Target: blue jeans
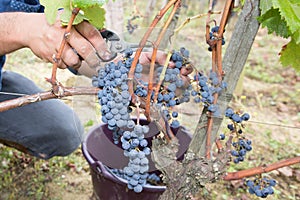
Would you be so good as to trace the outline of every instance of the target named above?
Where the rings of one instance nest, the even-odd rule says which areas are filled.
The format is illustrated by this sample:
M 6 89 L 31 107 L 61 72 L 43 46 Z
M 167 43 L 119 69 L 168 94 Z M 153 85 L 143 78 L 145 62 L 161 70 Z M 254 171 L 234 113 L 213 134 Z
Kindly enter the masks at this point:
M 61 101 L 56 99 L 52 99 L 35 103 L 5 111 L 0 113 L 0 142 L 42 159 L 48 159 L 54 156 L 65 156 L 71 153 L 78 148 L 82 140 L 84 131 L 81 123 L 78 117 L 73 110 Z M 42 92 L 32 81 L 21 75 L 10 71 L 4 71 L 2 74 L 2 92 L 12 93 L 31 94 Z M 0 102 L 6 100 L 19 97 L 12 94 L 0 94 Z

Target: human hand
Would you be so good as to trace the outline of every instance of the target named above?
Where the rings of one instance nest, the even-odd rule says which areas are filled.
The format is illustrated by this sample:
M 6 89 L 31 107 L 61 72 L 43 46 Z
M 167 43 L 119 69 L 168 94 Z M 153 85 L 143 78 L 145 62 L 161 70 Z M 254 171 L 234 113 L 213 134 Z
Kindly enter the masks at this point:
M 81 65 L 83 59 L 89 67 L 93 68 L 99 65 L 101 61 L 100 57 L 106 59 L 110 57 L 110 53 L 108 49 L 105 41 L 102 37 L 99 31 L 87 22 L 83 20 L 83 22 L 77 25 L 72 27 L 70 33 L 67 38 L 67 42 L 64 48 L 61 56 L 61 60 L 58 61 L 58 67 L 61 68 L 71 67 L 77 70 Z M 58 53 L 60 45 L 65 33 L 65 28 L 61 26 L 61 22 L 58 18 L 54 25 L 49 25 L 47 22 L 44 14 L 34 13 L 33 15 L 32 13 L 29 15 L 31 19 L 30 23 L 31 23 L 30 30 L 25 42 L 29 48 L 33 51 L 33 53 L 42 59 L 49 62 L 54 63 L 53 55 Z
M 149 77 L 145 77 L 146 76 L 149 74 L 150 67 L 149 67 L 151 62 L 152 52 L 142 52 L 142 53 L 139 60 L 140 64 L 141 64 L 145 67 L 144 68 L 143 72 L 145 78 L 143 78 L 149 80 Z M 190 80 L 191 79 L 187 76 L 193 72 L 193 68 L 191 67 L 182 67 L 180 71 L 181 78 L 182 78 L 185 83 L 185 85 L 189 85 Z M 165 65 L 166 60 L 167 58 L 167 54 L 161 51 L 158 51 L 156 56 L 156 60 L 155 63 L 159 65 Z M 168 67 L 173 68 L 175 68 L 175 63 L 169 60 Z

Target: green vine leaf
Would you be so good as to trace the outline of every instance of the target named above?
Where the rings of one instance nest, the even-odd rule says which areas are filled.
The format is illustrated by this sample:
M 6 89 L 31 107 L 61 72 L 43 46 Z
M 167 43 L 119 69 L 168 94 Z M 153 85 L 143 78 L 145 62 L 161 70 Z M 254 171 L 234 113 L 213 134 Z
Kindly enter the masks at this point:
M 45 0 L 40 0 L 41 6 L 42 4 L 45 8 L 45 15 L 47 20 L 49 24 L 54 24 L 57 18 L 58 10 L 63 8 L 65 10 L 70 10 L 70 0 L 51 0 L 53 1 Z
M 75 7 L 82 8 L 80 9 L 87 8 L 88 8 L 96 6 L 101 7 L 106 3 L 107 3 L 108 0 L 72 0 L 72 5 Z
M 65 8 L 60 17 L 62 25 L 65 25 L 65 27 L 68 23 L 72 14 L 72 10 L 70 9 Z M 75 18 L 73 22 L 73 25 L 76 25 L 80 23 L 84 20 L 85 20 L 85 18 L 81 13 L 80 11 Z
M 82 9 L 84 13 L 85 20 L 89 21 L 89 22 L 97 28 L 100 29 L 104 27 L 105 15 L 105 10 L 101 7 L 93 6 L 95 7 L 87 7 Z
M 281 55 L 280 60 L 283 66 L 291 66 L 297 70 L 300 70 L 300 61 L 299 57 L 300 43 L 300 0 L 261 0 L 260 2 L 261 16 L 257 18 L 260 23 L 261 21 L 262 26 L 268 28 L 268 34 L 275 32 L 278 36 L 279 35 L 285 38 L 291 38 L 291 41 L 287 45 L 283 46 L 280 55 Z
M 287 22 L 282 19 L 280 14 L 279 9 L 270 8 L 266 13 L 259 17 L 258 16 L 258 20 L 262 25 L 262 27 L 267 27 L 268 29 L 268 33 L 270 34 L 274 32 L 278 35 L 284 37 L 284 38 L 288 38 L 290 36 L 290 32 L 287 26 Z
M 265 14 L 265 13 L 273 7 L 273 3 L 272 0 L 261 0 L 260 3 L 261 15 Z
M 50 24 L 54 24 L 57 18 L 58 11 L 59 9 L 63 9 L 63 11 L 61 15 L 60 14 L 60 19 L 62 23 L 62 25 L 67 25 L 71 17 L 73 8 L 77 7 L 81 9 L 81 10 L 76 17 L 73 23 L 73 25 L 79 24 L 80 23 L 84 20 L 88 21 L 97 28 L 99 29 L 103 28 L 105 19 L 105 10 L 101 7 L 108 1 L 106 0 L 54 0 L 50 1 L 46 0 L 40 0 L 41 4 L 45 7 L 45 13 L 47 20 Z
M 293 40 L 291 40 L 287 45 L 283 46 L 281 53 L 280 51 L 281 58 L 280 56 L 280 60 L 283 66 L 291 66 L 297 70 L 298 71 L 300 71 L 300 58 L 299 60 L 300 45 L 297 45 L 295 41 Z
M 300 24 L 300 13 L 299 15 L 300 8 L 300 4 L 299 0 L 273 0 L 273 6 L 274 8 L 278 8 L 280 12 L 282 17 L 284 18 L 287 23 L 287 25 L 290 29 L 292 34 L 299 30 Z

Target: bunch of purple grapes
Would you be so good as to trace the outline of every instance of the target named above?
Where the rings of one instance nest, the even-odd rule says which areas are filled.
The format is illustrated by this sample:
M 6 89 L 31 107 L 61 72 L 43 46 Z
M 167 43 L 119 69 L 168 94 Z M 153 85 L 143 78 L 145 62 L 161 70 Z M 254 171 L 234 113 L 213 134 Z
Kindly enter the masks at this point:
M 261 178 L 260 178 L 253 180 L 246 180 L 246 184 L 248 188 L 248 190 L 250 194 L 254 194 L 259 197 L 264 198 L 265 198 L 269 195 L 275 194 L 274 193 L 274 189 L 272 188 L 276 185 L 276 181 L 273 179 L 269 179 L 265 177 Z
M 209 73 L 209 77 L 207 77 L 203 74 L 201 73 L 197 73 L 194 77 L 194 78 L 193 82 L 197 84 L 190 88 L 191 89 L 190 93 L 193 98 L 195 103 L 202 103 L 204 107 L 207 107 L 207 110 L 213 114 L 213 116 L 220 116 L 221 114 L 218 105 L 214 104 L 214 96 L 217 92 L 219 94 L 227 88 L 227 86 L 226 82 L 222 81 L 216 72 L 211 72 Z
M 248 152 L 252 150 L 252 148 L 251 144 L 252 144 L 251 140 L 247 139 L 245 139 L 239 138 L 237 142 L 233 142 L 232 145 L 234 149 L 232 150 L 231 151 L 231 155 L 235 157 L 233 160 L 234 163 L 236 164 L 240 162 L 244 161 L 247 152 Z
M 140 125 L 136 125 L 132 131 L 125 131 L 121 137 L 122 147 L 124 150 L 124 155 L 129 158 L 129 164 L 124 169 L 125 178 L 128 182 L 128 188 L 133 190 L 138 193 L 142 191 L 143 186 L 146 184 L 146 180 L 148 176 L 149 165 L 149 161 L 146 156 L 150 154 L 150 149 L 148 146 L 148 142 L 143 136 L 149 132 L 149 127 L 145 125 L 144 126 Z
M 210 33 L 209 32 L 210 40 L 218 40 L 220 39 L 217 34 L 219 30 L 219 26 L 214 26 L 213 28 L 212 26 Z M 225 45 L 225 40 L 223 36 L 222 39 L 222 45 Z M 210 47 L 208 47 L 208 51 L 212 51 L 212 48 Z
M 114 143 L 117 144 L 121 141 L 125 156 L 129 157 L 129 164 L 123 169 L 125 176 L 124 176 L 128 182 L 128 188 L 133 190 L 138 193 L 142 191 L 144 185 L 145 185 L 148 174 L 147 172 L 149 168 L 149 161 L 146 156 L 150 154 L 150 149 L 144 135 L 149 132 L 149 127 L 145 125 L 144 126 L 137 124 L 130 116 L 131 108 L 130 106 L 131 96 L 128 90 L 128 73 L 132 64 L 133 58 L 131 57 L 133 53 L 132 50 L 126 50 L 124 54 L 124 59 L 116 63 L 113 62 L 106 64 L 104 68 L 98 71 L 98 76 L 93 78 L 93 85 L 102 89 L 98 93 L 99 102 L 101 106 L 102 121 L 107 124 L 108 129 L 112 131 Z M 140 80 L 142 69 L 143 71 L 142 65 L 138 63 L 135 72 L 135 78 Z
M 167 68 L 165 71 L 163 66 L 158 66 L 156 70 L 157 74 L 156 75 L 156 80 L 158 83 L 162 74 L 163 76 L 162 86 L 157 96 L 157 99 L 154 99 L 155 96 L 153 92 L 151 97 L 152 101 L 157 101 L 157 106 L 161 107 L 165 116 L 170 122 L 170 126 L 177 129 L 180 125 L 179 121 L 176 119 L 178 116 L 178 112 L 172 110 L 173 107 L 180 104 L 184 102 L 188 102 L 190 98 L 182 98 L 181 95 L 176 95 L 176 89 L 184 89 L 184 81 L 180 75 L 181 69 L 189 63 L 188 58 L 189 60 L 189 51 L 183 47 L 178 51 L 173 51 L 172 55 L 170 60 L 175 64 L 175 68 Z M 148 83 L 144 82 L 145 81 L 140 80 L 138 85 L 136 87 L 135 94 L 140 97 L 146 97 L 147 95 Z
M 250 114 L 246 113 L 241 114 L 236 112 L 231 108 L 227 108 L 225 112 L 225 116 L 230 119 L 232 123 L 228 124 L 227 127 L 234 136 L 234 140 L 232 143 L 233 150 L 231 150 L 231 154 L 234 158 L 233 161 L 236 165 L 240 162 L 244 161 L 245 157 L 247 153 L 248 152 L 252 150 L 252 144 L 251 140 L 245 138 L 244 134 L 243 133 L 243 129 L 244 125 L 241 123 L 250 119 Z M 219 136 L 222 137 L 224 136 Z

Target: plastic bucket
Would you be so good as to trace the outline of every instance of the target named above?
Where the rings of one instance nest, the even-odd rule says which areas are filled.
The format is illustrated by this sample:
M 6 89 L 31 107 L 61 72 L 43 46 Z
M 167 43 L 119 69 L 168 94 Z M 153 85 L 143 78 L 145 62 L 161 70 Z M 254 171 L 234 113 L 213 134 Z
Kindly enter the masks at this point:
M 108 167 L 111 168 L 121 169 L 128 165 L 128 158 L 124 156 L 123 151 L 120 145 L 114 145 L 112 137 L 112 133 L 105 124 L 100 124 L 90 130 L 82 144 L 82 150 L 85 157 L 89 164 L 91 172 L 94 194 L 98 200 L 156 200 L 165 191 L 166 187 L 164 186 L 156 186 L 148 184 L 144 185 L 142 193 L 136 193 L 133 191 L 128 189 L 126 180 L 116 176 L 109 171 Z M 182 127 L 173 130 L 174 133 L 179 140 L 179 150 L 177 153 L 177 157 L 179 160 L 183 158 L 183 156 L 186 151 L 191 140 L 191 135 Z M 151 147 L 151 139 L 160 132 L 152 121 L 150 124 L 144 120 L 140 120 L 141 124 L 145 123 L 149 125 L 150 131 L 145 136 Z M 149 156 L 149 172 L 158 172 Z

